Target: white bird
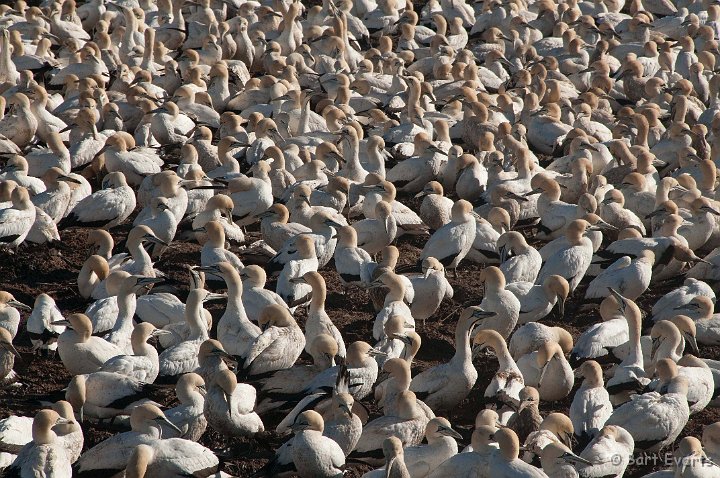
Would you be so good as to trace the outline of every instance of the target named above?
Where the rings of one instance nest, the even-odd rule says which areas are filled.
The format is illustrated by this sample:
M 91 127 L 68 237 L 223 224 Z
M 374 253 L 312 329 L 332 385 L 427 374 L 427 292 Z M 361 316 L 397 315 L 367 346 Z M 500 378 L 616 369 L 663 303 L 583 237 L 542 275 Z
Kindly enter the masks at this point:
M 592 360 L 584 362 L 578 369 L 578 373 L 584 378 L 583 383 L 574 396 L 569 411 L 569 416 L 573 423 L 574 432 L 581 443 L 585 443 L 597 437 L 613 410 L 607 390 L 604 388 L 602 370 L 599 364 Z
M 287 307 L 283 299 L 276 293 L 265 288 L 266 278 L 265 270 L 256 265 L 248 265 L 240 271 L 240 276 L 243 282 L 243 290 L 242 301 L 244 305 L 247 316 L 252 322 L 257 322 L 261 312 L 266 306 L 274 304 Z
M 157 406 L 150 404 L 143 404 L 133 409 L 130 416 L 131 431 L 120 433 L 112 436 L 96 445 L 85 452 L 78 461 L 78 476 L 95 476 L 99 471 L 119 473 L 124 471 L 129 459 L 136 446 L 140 444 L 146 444 L 151 445 L 160 438 L 161 426 L 165 425 L 176 428 Z
M 190 333 L 186 340 L 163 351 L 159 356 L 160 376 L 174 376 L 194 371 L 198 368 L 198 350 L 202 342 L 208 338 L 207 324 L 201 312 L 203 302 L 225 297 L 212 294 L 203 289 L 195 289 L 190 291 L 186 304 L 185 313 L 185 321 L 189 328 Z
M 692 299 L 699 295 L 710 297 L 714 303 L 715 298 L 715 294 L 713 290 L 706 282 L 693 278 L 689 278 L 684 281 L 682 286 L 675 288 L 657 300 L 653 306 L 651 314 L 652 320 L 656 322 L 660 320 L 668 320 L 677 315 L 677 311 L 681 307 L 691 302 Z
M 289 251 L 293 256 L 284 266 L 279 276 L 276 291 L 283 299 L 293 312 L 298 305 L 306 303 L 312 290 L 311 286 L 300 281 L 302 277 L 306 272 L 313 271 L 317 271 L 319 264 L 315 249 L 315 244 L 313 240 L 310 236 L 304 235 L 297 238 L 295 242 L 295 251 Z
M 553 341 L 559 344 L 564 352 L 567 353 L 572 350 L 573 344 L 572 336 L 564 327 L 550 327 L 540 323 L 530 323 L 518 328 L 512 335 L 508 344 L 508 348 L 513 358 L 517 359 L 538 349 L 543 344 L 549 341 Z
M 114 172 L 104 176 L 102 183 L 102 189 L 81 200 L 58 224 L 58 229 L 63 229 L 68 227 L 77 226 L 101 227 L 105 229 L 110 229 L 124 222 L 136 208 L 136 200 L 134 192 L 121 172 Z
M 227 262 L 240 271 L 244 266 L 242 262 L 236 254 L 226 248 L 225 231 L 221 223 L 217 221 L 209 221 L 199 229 L 206 234 L 207 240 L 201 250 L 201 255 L 200 262 L 202 267 L 211 267 L 221 262 Z M 219 281 L 223 279 L 215 274 L 206 271 L 206 279 Z
M 567 225 L 565 232 L 568 242 L 567 246 L 559 250 L 545 261 L 538 275 L 536 282 L 541 284 L 549 275 L 559 275 L 567 280 L 570 287 L 570 292 L 573 292 L 584 276 L 593 258 L 593 246 L 591 241 L 583 235 L 590 225 L 587 221 L 581 220 L 574 220 Z
M 249 320 L 246 314 L 242 299 L 243 291 L 243 285 L 237 269 L 229 262 L 219 262 L 211 266 L 201 267 L 201 271 L 214 274 L 222 278 L 226 282 L 228 300 L 226 308 L 217 325 L 217 337 L 227 352 L 234 356 L 246 358 L 254 342 L 261 333 L 261 329 Z
M 219 469 L 219 460 L 211 450 L 198 443 L 180 438 L 170 438 L 156 441 L 147 444 L 138 444 L 129 456 L 125 476 L 141 478 L 148 476 L 167 476 L 200 475 L 216 476 L 215 472 Z M 219 477 L 222 472 L 218 472 Z
M 406 284 L 407 278 L 397 274 L 388 269 L 380 269 L 376 272 L 382 274 L 370 284 L 371 290 L 377 288 L 387 288 L 387 292 L 382 307 L 377 314 L 373 326 L 373 337 L 377 340 L 383 340 L 385 323 L 394 315 L 403 316 L 408 328 L 414 328 L 415 322 L 411 310 L 405 302 L 406 296 Z
M 558 401 L 564 399 L 570 392 L 574 384 L 574 377 L 572 369 L 565 358 L 563 349 L 556 341 L 550 340 L 542 344 L 538 350 L 519 358 L 516 363 L 522 374 L 526 386 L 534 387 L 539 391 L 541 401 Z
M 655 254 L 650 250 L 644 250 L 635 260 L 626 255 L 616 261 L 591 281 L 585 293 L 585 299 L 600 299 L 609 296 L 609 287 L 615 290 L 630 300 L 635 300 L 649 287 L 652 274 L 652 270 L 655 260 Z
M 564 309 L 566 301 L 570 291 L 569 285 L 566 279 L 558 275 L 549 275 L 542 283 L 536 284 L 529 282 L 513 282 L 506 285 L 505 289 L 513 293 L 518 299 L 520 303 L 520 311 L 517 324 L 521 325 L 541 320 L 549 315 L 555 306 L 558 305 L 558 313 L 560 317 L 564 317 Z
M 514 230 L 501 234 L 497 241 L 497 247 L 500 254 L 501 263 L 499 267 L 506 279 L 506 283 L 519 282 L 529 282 L 534 283 L 542 264 L 542 260 L 538 251 L 533 247 L 528 245 L 523 236 Z
M 330 438 L 323 436 L 324 420 L 320 414 L 311 409 L 302 413 L 291 426 L 296 435 L 292 442 L 292 456 L 296 469 L 302 478 L 334 478 L 343 474 L 342 468 L 345 463 L 345 455 L 339 445 Z
M 664 448 L 675 440 L 687 423 L 689 416 L 689 409 L 687 401 L 688 383 L 684 377 L 677 376 L 671 380 L 664 395 L 654 392 L 650 392 L 639 395 L 633 395 L 630 400 L 614 410 L 605 424 L 610 425 L 617 425 L 628 431 L 633 438 L 635 449 L 650 451 Z
M 207 426 L 207 419 L 204 414 L 205 392 L 205 383 L 200 375 L 192 372 L 180 376 L 175 388 L 177 398 L 180 404 L 165 411 L 166 416 L 170 422 L 174 424 L 180 432 L 170 426 L 162 425 L 162 435 L 167 438 L 178 437 L 193 441 L 198 441 L 205 431 Z
M 612 403 L 616 406 L 628 400 L 632 394 L 641 391 L 650 382 L 644 369 L 644 359 L 640 343 L 641 329 L 641 311 L 635 302 L 624 297 L 612 288 L 609 290 L 619 303 L 619 310 L 626 320 L 628 327 L 628 341 L 630 345 L 630 350 L 627 356 L 618 366 L 612 378 L 607 382 L 606 387 L 611 398 Z
M 287 368 L 293 365 L 306 345 L 304 334 L 286 308 L 278 305 L 269 305 L 264 309 L 258 320 L 262 333 L 257 337 L 252 345 L 244 362 L 243 367 L 248 375 L 252 376 Z
M 373 261 L 368 253 L 357 245 L 357 233 L 353 227 L 349 226 L 338 227 L 337 234 L 338 238 L 333 257 L 335 262 L 335 266 L 340 278 L 345 285 L 356 284 L 369 284 L 368 265 Z
M 440 478 L 452 476 L 458 478 L 469 478 L 477 476 L 481 473 L 487 472 L 487 468 L 491 454 L 498 450 L 494 439 L 494 435 L 497 429 L 495 426 L 483 425 L 475 426 L 471 439 L 471 451 L 458 454 L 451 457 L 438 466 L 435 470 L 428 475 L 429 478 Z
M 631 434 L 621 426 L 611 425 L 605 425 L 591 442 L 585 447 L 580 456 L 593 464 L 579 467 L 578 472 L 582 478 L 599 478 L 607 476 L 623 476 L 634 451 L 635 443 Z
M 139 323 L 134 326 L 130 340 L 133 354 L 131 355 L 119 355 L 110 359 L 103 364 L 100 370 L 103 371 L 116 373 L 134 378 L 142 382 L 153 383 L 159 374 L 159 362 L 157 350 L 151 345 L 147 343 L 148 338 L 170 333 L 156 328 L 151 323 Z
M 473 309 L 466 309 L 457 324 L 455 334 L 455 344 L 456 350 L 454 355 L 449 362 L 438 365 L 415 376 L 410 385 L 410 389 L 433 410 L 451 410 L 465 399 L 477 380 L 477 371 L 472 363 L 472 354 L 469 333 L 472 327 L 479 319 Z
M 435 257 L 445 268 L 455 270 L 459 264 L 469 252 L 475 239 L 475 214 L 470 203 L 464 200 L 458 200 L 453 206 L 451 213 L 451 221 L 436 231 L 426 243 L 420 256 L 420 260 L 430 257 Z
M 461 439 L 461 435 L 454 430 L 447 419 L 439 417 L 429 421 L 426 427 L 425 434 L 428 443 L 424 445 L 411 446 L 404 449 L 404 459 L 410 477 L 425 478 L 439 466 L 448 459 L 457 454 L 458 448 L 456 439 Z M 378 478 L 386 475 L 382 474 L 387 468 L 387 466 L 364 475 L 368 478 Z
M 0 326 L 10 332 L 11 336 L 14 338 L 17 334 L 19 328 L 21 317 L 19 310 L 32 311 L 31 307 L 17 300 L 10 292 L 4 291 L 0 291 Z
M 256 389 L 250 384 L 238 384 L 235 374 L 229 370 L 222 370 L 213 376 L 212 380 L 208 385 L 208 393 L 204 407 L 204 412 L 211 427 L 223 435 L 228 436 L 250 436 L 256 433 L 264 431 L 264 426 L 259 416 L 254 412 L 256 395 Z
M 499 445 L 499 450 L 493 453 L 490 458 L 488 465 L 489 469 L 488 472 L 493 476 L 498 476 L 510 478 L 531 477 L 535 477 L 539 478 L 548 476 L 539 469 L 519 459 L 519 455 L 520 447 L 517 435 L 510 428 L 503 428 L 494 433 L 495 439 Z
M 147 398 L 153 386 L 130 377 L 110 372 L 97 371 L 89 374 L 77 375 L 73 377 L 65 391 L 65 398 L 78 413 L 82 421 L 85 415 L 98 419 L 107 419 L 122 415 L 129 415 L 133 408 L 146 402 L 154 403 Z
M 309 347 L 316 338 L 322 334 L 328 334 L 336 341 L 338 348 L 337 354 L 344 362 L 346 355 L 346 349 L 343 337 L 338 329 L 334 324 L 325 310 L 325 305 L 327 290 L 325 281 L 321 274 L 316 271 L 309 271 L 301 276 L 303 281 L 311 286 L 311 296 L 307 318 L 305 324 L 305 351 L 310 353 Z
M 375 212 L 375 217 L 359 221 L 352 224 L 357 234 L 357 245 L 370 254 L 376 254 L 391 243 L 396 237 L 398 233 L 398 228 L 396 220 L 392 215 L 391 205 L 385 201 L 381 201 L 376 205 Z
M 0 211 L 0 243 L 6 247 L 11 248 L 15 248 L 25 240 L 29 233 L 36 219 L 36 209 L 30 199 L 29 193 L 27 189 L 23 187 L 16 187 L 11 194 L 12 206 Z
M 353 452 L 350 456 L 359 458 L 374 464 L 380 464 L 382 459 L 382 442 L 391 435 L 398 438 L 404 446 L 411 446 L 419 444 L 422 440 L 426 426 L 429 420 L 417 405 L 417 400 L 414 393 L 410 391 L 403 391 L 398 394 L 397 401 L 397 406 L 394 414 L 380 417 L 366 424 L 362 434 Z
M 570 356 L 571 363 L 578 363 L 584 360 L 610 356 L 612 349 L 627 342 L 629 338 L 628 323 L 620 309 L 620 301 L 612 295 L 606 298 L 601 302 L 599 312 L 603 321 L 592 325 L 577 339 Z
M 485 290 L 485 294 L 481 303 L 477 307 L 483 314 L 484 319 L 477 324 L 477 330 L 491 329 L 500 333 L 504 338 L 508 338 L 517 323 L 520 311 L 520 302 L 513 294 L 505 289 L 505 278 L 499 268 L 494 266 L 489 266 L 481 271 L 479 279 L 484 283 Z
M 63 418 L 54 410 L 47 409 L 39 411 L 34 417 L 32 427 L 32 434 L 33 444 L 23 449 L 10 467 L 6 470 L 6 474 L 24 477 L 46 476 L 46 470 L 50 471 L 51 475 L 60 478 L 69 478 L 73 475 L 72 471 L 70 455 L 64 444 L 53 430 L 54 426 L 72 423 L 72 419 Z
M 411 305 L 412 318 L 422 320 L 424 325 L 426 319 L 434 315 L 444 299 L 451 300 L 454 294 L 452 286 L 447 279 L 445 275 L 445 269 L 441 263 L 433 257 L 428 257 L 422 261 L 422 273 L 410 275 L 414 296 Z
M 92 336 L 92 324 L 87 316 L 83 314 L 71 314 L 64 320 L 54 322 L 53 325 L 63 325 L 67 328 L 58 338 L 58 353 L 66 369 L 73 375 L 85 374 L 98 371 L 105 362 L 113 357 L 124 354 L 123 350 L 99 337 Z
M 524 388 L 524 380 L 519 368 L 508 351 L 506 343 L 502 336 L 497 332 L 493 330 L 482 330 L 475 335 L 473 340 L 473 344 L 479 347 L 488 347 L 492 349 L 498 359 L 498 369 L 483 393 L 485 398 L 502 401 L 504 397 L 509 397 L 519 402 L 519 391 Z

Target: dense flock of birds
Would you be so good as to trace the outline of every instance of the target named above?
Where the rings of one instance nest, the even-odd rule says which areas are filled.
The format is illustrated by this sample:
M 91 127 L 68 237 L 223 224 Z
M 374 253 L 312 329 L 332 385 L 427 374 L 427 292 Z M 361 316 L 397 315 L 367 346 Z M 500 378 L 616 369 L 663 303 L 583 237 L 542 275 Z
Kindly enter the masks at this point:
M 713 314 L 720 271 L 720 73 L 720 6 L 710 0 L 501 0 L 467 1 L 326 0 L 315 6 L 287 0 L 133 0 L 47 1 L 38 6 L 0 5 L 0 203 L 0 237 L 5 261 L 15 261 L 28 242 L 62 251 L 64 230 L 82 227 L 93 250 L 77 275 L 77 295 L 88 303 L 85 313 L 62 312 L 50 295 L 40 294 L 31 307 L 0 291 L 0 379 L 4 388 L 23 384 L 14 370 L 18 329 L 29 335 L 33 352 L 59 360 L 72 376 L 62 400 L 47 405 L 33 417 L 12 415 L 0 422 L 1 476 L 66 478 L 71 476 L 182 477 L 224 476 L 217 451 L 197 443 L 208 427 L 226 438 L 284 434 L 287 440 L 256 476 L 340 477 L 352 462 L 374 467 L 365 477 L 621 477 L 637 452 L 669 452 L 674 459 L 652 477 L 720 477 L 720 423 L 706 423 L 701 436 L 682 436 L 691 416 L 720 403 L 720 361 L 707 358 L 707 347 L 720 344 L 720 315 Z M 424 326 L 454 294 L 448 278 L 469 262 L 482 264 L 483 300 L 454 314 L 455 354 L 422 371 L 412 368 Z M 327 270 L 336 269 L 345 290 L 359 289 L 376 307 L 371 336 L 348 344 L 325 309 Z M 184 302 L 171 292 L 179 288 L 153 264 L 181 240 L 200 243 L 200 258 L 188 266 L 190 289 Z M 541 320 L 563 312 L 569 297 L 594 310 L 592 324 L 575 337 L 562 327 L 547 327 Z M 459 448 L 452 417 L 472 393 L 482 395 L 469 446 Z M 83 446 L 82 423 L 108 420 L 129 426 L 89 449 Z M 416 264 L 399 268 L 396 240 L 406 234 L 424 246 Z M 163 410 L 148 395 L 160 386 L 175 386 L 179 405 Z M 473 357 L 494 355 L 498 367 L 488 383 L 479 383 Z M 635 301 L 667 283 L 677 284 L 644 311 Z M 539 403 L 571 402 L 568 412 L 540 415 Z M 204 303 L 220 300 L 226 307 L 215 325 Z M 133 225 L 123 242 L 113 232 L 130 220 Z M 269 428 L 268 413 L 285 417 Z

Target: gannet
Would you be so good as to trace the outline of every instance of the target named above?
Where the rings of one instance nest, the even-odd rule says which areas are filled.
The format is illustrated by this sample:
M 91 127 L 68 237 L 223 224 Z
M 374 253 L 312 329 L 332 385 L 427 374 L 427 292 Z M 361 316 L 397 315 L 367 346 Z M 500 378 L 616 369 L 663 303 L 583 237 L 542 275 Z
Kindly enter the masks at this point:
M 622 476 L 629 462 L 634 449 L 634 440 L 630 433 L 622 427 L 613 425 L 607 425 L 602 428 L 594 439 L 585 447 L 580 456 L 591 462 L 592 465 L 578 467 L 578 474 L 584 478 L 598 478 L 603 476 L 612 475 Z M 613 455 L 620 458 L 613 460 Z
M 652 392 L 632 396 L 631 400 L 616 408 L 608 419 L 605 425 L 617 425 L 628 431 L 634 440 L 634 448 L 646 451 L 660 449 L 673 442 L 681 432 L 689 418 L 689 410 L 687 400 L 688 382 L 684 377 L 677 376 L 671 380 L 664 395 Z
M 29 233 L 36 219 L 36 208 L 30 200 L 28 190 L 23 187 L 16 187 L 13 191 L 11 195 L 12 206 L 0 211 L 0 243 L 9 248 L 15 248 L 25 240 Z
M 8 330 L 13 338 L 17 335 L 21 319 L 20 313 L 18 309 L 31 312 L 32 308 L 16 299 L 10 292 L 4 291 L 0 291 L 0 326 Z
M 519 402 L 519 392 L 524 386 L 523 376 L 508 350 L 505 341 L 501 335 L 493 330 L 481 330 L 475 336 L 473 340 L 473 344 L 479 347 L 488 347 L 492 349 L 498 359 L 499 367 L 493 378 L 484 391 L 484 396 L 488 399 L 502 401 L 506 396 Z
M 533 247 L 528 245 L 524 238 L 520 233 L 513 231 L 509 231 L 501 234 L 497 241 L 497 245 L 500 255 L 501 264 L 499 266 L 505 277 L 506 283 L 519 282 L 534 282 L 542 264 L 542 260 L 538 251 Z
M 259 416 L 254 412 L 256 393 L 255 388 L 248 384 L 238 384 L 235 374 L 229 370 L 222 370 L 214 375 L 212 380 L 208 385 L 208 393 L 204 407 L 204 412 L 211 427 L 220 433 L 227 436 L 250 436 L 265 429 Z
M 140 444 L 152 444 L 159 439 L 162 425 L 174 427 L 164 414 L 157 406 L 150 404 L 143 404 L 133 409 L 130 417 L 131 431 L 113 435 L 85 452 L 77 462 L 78 476 L 93 476 L 101 470 L 112 470 L 116 472 L 122 472 L 126 467 L 129 458 L 136 446 Z
M 564 309 L 566 301 L 570 291 L 569 285 L 566 279 L 558 275 L 548 275 L 542 283 L 536 284 L 529 282 L 514 282 L 506 284 L 505 289 L 511 292 L 517 297 L 520 302 L 520 312 L 518 318 L 518 324 L 520 325 L 541 320 L 550 314 L 557 304 L 558 308 L 558 313 L 560 317 L 564 317 Z
M 81 225 L 93 227 L 101 227 L 105 229 L 110 229 L 124 222 L 135 209 L 136 203 L 135 193 L 126 181 L 124 175 L 120 172 L 114 172 L 105 176 L 102 182 L 103 188 L 80 201 L 58 224 L 58 229 Z
M 134 326 L 130 340 L 132 348 L 133 355 L 119 355 L 110 359 L 103 364 L 100 369 L 101 371 L 117 373 L 134 378 L 142 382 L 153 383 L 157 377 L 159 370 L 158 352 L 153 346 L 147 343 L 147 340 L 152 337 L 170 333 L 156 328 L 151 324 L 147 323 L 139 323 Z
M 453 205 L 451 212 L 451 221 L 436 231 L 426 243 L 419 259 L 424 259 L 431 256 L 435 258 L 448 269 L 456 270 L 459 264 L 469 252 L 475 239 L 475 216 L 470 203 L 461 199 Z
M 346 354 L 345 344 L 341 334 L 328 315 L 325 310 L 325 303 L 327 291 L 325 281 L 321 274 L 316 271 L 309 271 L 304 274 L 301 277 L 304 282 L 310 285 L 312 289 L 310 303 L 308 309 L 308 315 L 305 324 L 305 351 L 309 353 L 308 348 L 315 338 L 321 334 L 329 334 L 334 338 L 338 346 L 338 356 L 344 361 Z
M 223 261 L 218 262 L 211 266 L 201 267 L 201 271 L 215 274 L 220 277 L 226 282 L 228 301 L 225 311 L 217 323 L 217 338 L 222 343 L 225 350 L 232 355 L 245 359 L 253 343 L 261 333 L 261 329 L 248 319 L 242 300 L 243 286 L 240 275 L 232 263 Z
M 413 290 L 415 294 L 411 306 L 411 313 L 413 318 L 421 320 L 425 324 L 426 319 L 432 316 L 439 308 L 443 300 L 449 300 L 453 298 L 454 292 L 452 286 L 447 279 L 445 275 L 445 269 L 441 263 L 433 257 L 428 257 L 422 261 L 422 273 L 409 275 Z
M 292 457 L 299 474 L 304 477 L 332 478 L 342 474 L 342 468 L 345 463 L 345 456 L 339 445 L 331 439 L 323 436 L 324 421 L 321 415 L 314 411 L 310 410 L 302 413 L 293 424 L 292 428 L 296 435 L 292 442 Z
M 589 227 L 589 222 L 582 220 L 575 220 L 569 223 L 565 232 L 568 242 L 567 246 L 559 250 L 546 260 L 539 272 L 536 281 L 541 284 L 549 275 L 559 275 L 567 280 L 570 287 L 570 292 L 573 292 L 584 276 L 592 260 L 593 248 L 592 244 L 588 238 L 584 237 L 584 233 Z
M 165 411 L 166 418 L 181 431 L 166 425 L 162 425 L 162 437 L 178 437 L 193 441 L 197 441 L 205 432 L 207 425 L 207 419 L 204 414 L 205 391 L 205 382 L 198 374 L 191 372 L 180 376 L 175 388 L 176 396 L 180 404 Z
M 485 289 L 485 294 L 481 303 L 477 307 L 478 316 L 483 318 L 477 325 L 477 330 L 484 329 L 491 329 L 497 331 L 505 338 L 509 337 L 511 332 L 517 323 L 520 311 L 520 302 L 513 294 L 505 289 L 505 279 L 501 270 L 498 267 L 490 266 L 481 271 L 480 276 L 480 280 L 484 283 Z
M 354 228 L 350 226 L 344 226 L 337 229 L 338 241 L 333 255 L 336 269 L 343 283 L 347 285 L 354 284 L 369 284 L 370 280 L 368 273 L 368 266 L 371 262 L 371 257 L 366 251 L 357 245 L 357 234 Z
M 203 289 L 194 289 L 189 292 L 185 310 L 185 320 L 190 330 L 190 334 L 186 340 L 163 351 L 159 356 L 160 376 L 174 376 L 193 371 L 199 367 L 197 354 L 201 343 L 208 338 L 207 323 L 201 314 L 202 302 L 215 299 L 219 296 L 210 293 Z
M 92 324 L 87 316 L 83 314 L 71 314 L 65 320 L 57 321 L 52 324 L 66 326 L 66 330 L 58 337 L 58 353 L 64 365 L 72 375 L 78 375 L 98 371 L 106 361 L 115 356 L 122 355 L 124 351 L 99 337 L 92 336 Z
M 521 372 L 526 385 L 537 388 L 541 399 L 545 401 L 556 401 L 561 400 L 569 394 L 574 384 L 574 377 L 572 369 L 565 358 L 563 349 L 556 341 L 550 340 L 540 346 L 538 350 L 519 358 L 517 364 Z
M 313 271 L 317 271 L 319 264 L 315 249 L 315 244 L 312 237 L 306 235 L 298 237 L 295 241 L 295 250 L 287 251 L 292 254 L 291 259 L 285 264 L 279 276 L 276 291 L 283 299 L 293 312 L 298 305 L 305 304 L 308 300 L 312 290 L 311 286 L 305 283 L 301 279 L 306 272 Z
M 429 369 L 415 376 L 410 385 L 410 389 L 433 410 L 451 410 L 465 399 L 474 385 L 477 378 L 477 371 L 472 363 L 472 354 L 469 333 L 472 327 L 479 319 L 471 309 L 465 309 L 456 327 L 455 338 L 456 351 L 450 361 Z
M 262 332 L 254 341 L 242 366 L 250 376 L 261 374 L 290 367 L 294 364 L 305 346 L 305 338 L 301 330 L 287 309 L 277 305 L 268 305 L 257 320 Z
M 351 456 L 355 456 L 369 462 L 378 464 L 382 462 L 382 443 L 388 436 L 394 436 L 400 439 L 404 446 L 411 446 L 419 444 L 423 437 L 426 426 L 429 420 L 421 410 L 417 407 L 415 395 L 412 391 L 404 391 L 399 394 L 397 407 L 395 415 L 384 416 L 367 423 L 363 428 L 363 432 Z
M 68 478 L 72 476 L 72 470 L 70 456 L 64 444 L 53 430 L 55 426 L 73 423 L 71 419 L 62 418 L 55 410 L 46 409 L 37 413 L 33 419 L 32 432 L 33 444 L 22 450 L 7 472 L 19 476 L 42 476 L 49 469 L 53 476 Z
M 608 393 L 603 384 L 602 370 L 597 362 L 590 360 L 585 362 L 579 367 L 577 372 L 584 378 L 583 384 L 576 393 L 571 404 L 569 414 L 572 421 L 576 436 L 582 444 L 598 436 L 606 421 L 612 412 L 612 406 Z
M 266 281 L 266 273 L 262 268 L 256 265 L 250 265 L 243 268 L 240 272 L 240 276 L 243 282 L 242 301 L 248 318 L 253 322 L 257 322 L 260 314 L 267 305 L 276 304 L 287 308 L 287 306 L 281 297 L 276 293 L 264 288 Z

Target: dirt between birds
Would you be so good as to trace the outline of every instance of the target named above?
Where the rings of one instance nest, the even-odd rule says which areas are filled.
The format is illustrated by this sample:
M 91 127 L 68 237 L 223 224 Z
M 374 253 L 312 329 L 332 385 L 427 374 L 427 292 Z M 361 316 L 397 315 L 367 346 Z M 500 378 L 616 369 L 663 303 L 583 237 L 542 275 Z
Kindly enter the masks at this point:
M 4 254 L 0 266 L 0 290 L 8 290 L 20 301 L 32 305 L 36 296 L 43 292 L 53 296 L 64 315 L 83 311 L 88 304 L 77 292 L 76 278 L 82 264 L 89 254 L 86 238 L 88 231 L 81 228 L 62 231 L 62 246 L 51 248 L 45 246 L 25 245 L 14 255 Z M 20 385 L 0 391 L 0 418 L 13 414 L 33 416 L 46 403 L 62 398 L 70 377 L 58 357 L 51 358 L 32 355 L 28 335 L 22 325 L 15 342 L 24 359 L 15 365 L 20 377 Z M 448 277 L 456 292 L 452 301 L 445 301 L 426 325 L 416 324 L 423 343 L 413 367 L 413 375 L 424 369 L 449 360 L 454 352 L 454 330 L 459 312 L 464 306 L 479 304 L 483 297 L 483 288 L 478 275 L 483 266 L 464 261 L 458 271 L 458 277 Z M 263 466 L 287 438 L 271 432 L 283 417 L 278 414 L 262 417 L 267 431 L 251 439 L 225 438 L 209 428 L 199 442 L 222 455 L 223 471 L 243 478 Z M 345 295 L 332 261 L 321 272 L 327 283 L 328 293 L 326 308 L 331 318 L 343 333 L 346 343 L 370 339 L 375 314 L 365 291 L 354 287 Z M 497 366 L 496 358 L 485 355 L 474 360 L 480 376 L 468 399 L 453 412 L 452 424 L 465 438 L 461 448 L 469 442 L 475 415 L 481 407 L 481 397 Z M 180 283 L 180 298 L 185 300 L 188 266 L 200 263 L 200 249 L 197 244 L 174 242 L 155 266 Z M 559 318 L 556 310 L 543 322 L 548 325 L 561 325 L 575 337 L 598 319 L 597 312 L 580 310 L 586 284 L 582 284 L 568 301 L 564 318 Z M 399 240 L 400 265 L 415 263 L 427 238 L 405 236 Z M 83 426 L 86 449 L 122 430 L 117 427 L 86 422 Z M 703 426 L 720 420 L 720 409 L 707 409 L 691 418 L 682 435 L 701 436 Z M 658 298 L 682 283 L 682 276 L 673 281 L 652 287 L 637 303 L 646 314 Z M 634 477 L 666 467 L 663 460 L 649 459 L 644 466 L 631 466 L 625 476 Z M 175 404 L 174 387 L 170 385 L 153 393 L 153 399 L 169 407 Z M 543 415 L 556 411 L 568 413 L 572 395 L 561 402 L 541 403 L 540 410 Z M 703 346 L 700 351 L 703 357 L 720 359 L 720 348 Z M 366 466 L 350 464 L 347 476 L 358 477 L 370 469 Z M 123 240 L 129 229 L 129 224 L 111 231 L 117 244 Z M 223 305 L 210 305 L 215 322 L 222 315 Z M 296 315 L 302 326 L 305 320 L 304 311 Z M 377 416 L 378 411 L 368 402 L 369 409 Z M 257 227 L 249 233 L 257 235 Z M 28 315 L 23 311 L 23 322 Z

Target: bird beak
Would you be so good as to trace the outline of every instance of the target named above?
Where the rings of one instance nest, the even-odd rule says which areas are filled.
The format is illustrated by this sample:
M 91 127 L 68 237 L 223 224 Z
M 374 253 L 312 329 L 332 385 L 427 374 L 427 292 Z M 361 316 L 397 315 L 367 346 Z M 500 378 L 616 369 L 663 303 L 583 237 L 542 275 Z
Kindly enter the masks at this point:
M 697 341 L 695 336 L 693 336 L 687 333 L 684 334 L 686 342 L 689 344 L 694 355 L 699 356 L 699 349 Z
M 172 332 L 167 330 L 159 329 L 155 329 L 151 334 L 152 337 L 158 337 L 164 335 L 172 335 Z
M 612 295 L 620 302 L 621 310 L 623 312 L 625 311 L 626 305 L 626 299 L 618 292 L 614 289 L 610 287 L 608 288 Z
M 166 278 L 159 277 L 155 278 L 151 277 L 144 277 L 138 280 L 138 284 L 145 286 L 147 286 L 164 282 Z
M 82 184 L 82 182 L 77 179 L 73 177 L 63 175 L 59 175 L 61 176 L 58 176 L 58 180 L 61 180 L 78 184 Z
M 567 452 L 560 456 L 565 460 L 580 463 L 588 465 L 593 465 L 593 463 L 588 460 L 581 457 L 570 452 Z
M 565 309 L 565 303 L 566 299 L 562 297 L 562 296 L 558 294 L 557 298 L 558 304 L 558 308 L 559 314 L 561 318 L 564 317 Z
M 464 438 L 460 434 L 451 428 L 450 427 L 446 427 L 442 426 L 444 427 L 440 427 L 438 431 L 443 435 L 448 436 L 454 438 L 458 440 L 462 440 Z
M 392 335 L 392 338 L 400 340 L 407 345 L 412 345 L 412 340 L 410 337 L 405 334 L 397 334 L 397 333 Z
M 23 303 L 13 299 L 13 300 L 8 301 L 7 304 L 20 309 L 28 311 L 31 311 L 32 309 L 31 307 Z
M 223 294 L 212 293 L 208 293 L 203 301 L 203 302 L 216 301 L 223 300 L 227 299 L 227 295 Z
M 145 234 L 147 235 L 143 236 L 143 240 L 144 240 L 161 245 L 166 246 L 170 245 L 169 244 L 156 237 L 155 235 L 149 234 Z
M 219 268 L 215 265 L 211 265 L 213 266 L 202 266 L 194 268 L 194 269 L 198 271 L 211 273 L 215 274 L 219 274 Z
M 0 342 L 0 347 L 2 347 L 9 351 L 19 359 L 22 360 L 22 356 L 12 343 L 6 342 Z

